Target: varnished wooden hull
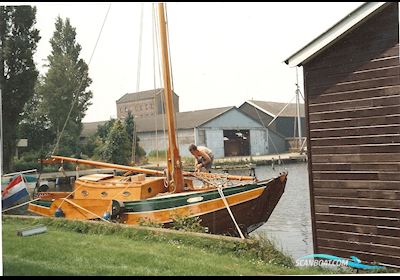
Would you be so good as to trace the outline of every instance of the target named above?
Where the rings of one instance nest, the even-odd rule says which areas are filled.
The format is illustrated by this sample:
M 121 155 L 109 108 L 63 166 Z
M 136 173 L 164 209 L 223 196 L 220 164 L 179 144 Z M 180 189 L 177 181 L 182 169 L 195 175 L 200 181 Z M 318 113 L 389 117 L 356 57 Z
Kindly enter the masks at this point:
M 278 178 L 268 183 L 260 196 L 252 200 L 241 203 L 236 205 L 230 206 L 232 212 L 239 226 L 244 234 L 248 234 L 266 223 L 280 199 L 284 191 L 286 182 L 286 176 L 283 182 Z M 217 211 L 200 216 L 203 224 L 208 227 L 210 232 L 216 234 L 228 234 L 234 236 L 239 236 L 235 226 L 226 209 L 222 209 Z
M 95 219 L 103 216 L 107 212 L 111 213 L 111 219 L 126 224 L 138 224 L 147 221 L 163 224 L 167 227 L 171 226 L 171 222 L 177 217 L 200 217 L 202 225 L 208 228 L 210 233 L 237 236 L 239 235 L 222 199 L 216 189 L 192 191 L 140 200 L 128 201 L 99 199 L 97 200 L 65 198 L 59 197 L 51 201 L 40 200 L 31 203 L 28 209 L 33 212 L 45 216 L 55 216 L 56 209 L 61 208 L 63 212 L 63 216 L 68 219 Z M 267 221 L 283 193 L 286 185 L 286 173 L 274 179 L 265 182 L 251 183 L 233 187 L 229 187 L 222 189 L 232 212 L 243 233 L 248 234 L 256 229 Z

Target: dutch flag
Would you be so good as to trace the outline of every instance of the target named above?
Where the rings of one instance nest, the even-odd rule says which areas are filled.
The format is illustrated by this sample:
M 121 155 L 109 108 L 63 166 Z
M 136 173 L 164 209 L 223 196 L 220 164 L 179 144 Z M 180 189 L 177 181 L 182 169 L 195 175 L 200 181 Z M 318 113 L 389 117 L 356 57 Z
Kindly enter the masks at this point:
M 24 197 L 29 195 L 27 188 L 22 175 L 20 175 L 16 177 L 2 190 L 2 209 L 6 209 L 12 206 L 19 200 Z

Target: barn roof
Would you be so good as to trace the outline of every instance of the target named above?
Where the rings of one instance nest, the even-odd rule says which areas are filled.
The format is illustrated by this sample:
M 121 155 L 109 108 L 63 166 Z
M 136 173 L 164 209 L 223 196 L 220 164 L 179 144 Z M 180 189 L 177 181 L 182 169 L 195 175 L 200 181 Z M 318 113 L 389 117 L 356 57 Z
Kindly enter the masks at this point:
M 80 135 L 82 136 L 80 137 L 88 137 L 95 134 L 97 131 L 98 126 L 101 125 L 105 124 L 108 121 L 99 121 L 95 122 L 92 122 L 82 123 L 82 130 Z
M 284 103 L 265 101 L 249 100 L 244 103 L 247 103 L 273 117 L 276 117 L 279 113 L 279 117 L 296 117 L 297 115 L 297 110 L 296 103 Z M 304 111 L 304 104 L 300 104 L 300 116 L 303 117 L 305 116 Z
M 231 106 L 229 107 L 225 107 L 208 109 L 192 111 L 182 112 L 176 112 L 176 129 L 191 129 L 199 126 L 213 119 L 235 107 Z M 146 132 L 155 131 L 156 129 L 160 131 L 163 130 L 163 123 L 165 120 L 165 115 L 159 114 L 160 115 L 145 117 L 136 117 L 135 122 L 137 126 L 137 132 Z M 87 137 L 96 133 L 98 126 L 106 123 L 106 121 L 99 121 L 97 122 L 83 123 L 83 126 L 81 134 L 82 137 Z
M 333 44 L 339 40 L 345 35 L 353 30 L 378 10 L 391 3 L 389 2 L 367 2 L 360 6 L 326 31 L 312 41 L 308 44 L 285 60 L 284 62 L 290 66 L 300 66 L 308 61 Z
M 216 108 L 201 110 L 182 112 L 177 112 L 175 116 L 176 116 L 176 129 L 189 129 L 197 127 L 206 122 L 207 122 L 233 108 L 235 106 L 226 107 Z M 160 114 L 155 117 L 155 116 L 135 118 L 136 123 L 138 132 L 156 131 L 156 123 L 157 125 L 157 130 L 163 130 L 163 123 L 165 116 Z

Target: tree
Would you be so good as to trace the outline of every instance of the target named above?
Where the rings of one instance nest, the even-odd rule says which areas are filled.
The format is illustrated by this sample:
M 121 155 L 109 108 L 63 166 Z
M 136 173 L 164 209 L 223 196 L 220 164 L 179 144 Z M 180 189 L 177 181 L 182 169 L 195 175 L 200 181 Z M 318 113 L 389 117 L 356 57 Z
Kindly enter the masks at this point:
M 83 59 L 79 58 L 81 47 L 76 41 L 76 29 L 71 26 L 69 18 L 64 21 L 58 16 L 55 25 L 55 31 L 50 41 L 52 48 L 52 52 L 48 57 L 49 65 L 49 69 L 44 78 L 43 84 L 39 90 L 39 94 L 43 96 L 43 103 L 46 110 L 46 114 L 51 124 L 50 129 L 56 136 L 56 140 L 61 139 L 56 148 L 62 147 L 58 151 L 63 154 L 80 154 L 79 145 L 75 144 L 79 142 L 79 138 L 82 127 L 82 122 L 93 95 L 91 91 L 86 89 L 90 86 L 92 81 L 88 75 L 88 66 Z M 65 130 L 63 131 L 65 122 L 66 123 Z M 71 109 L 70 117 L 68 116 Z
M 135 135 L 134 135 L 136 131 L 135 130 L 135 125 L 134 118 L 130 110 L 129 110 L 127 115 L 125 119 L 124 120 L 124 125 L 125 129 L 127 132 L 129 140 L 130 145 L 132 146 L 132 145 L 134 138 Z
M 98 160 L 102 159 L 102 155 L 107 138 L 116 120 L 116 119 L 113 119 L 113 118 L 106 122 L 102 125 L 98 125 L 97 129 L 95 134 L 88 137 L 85 142 L 82 146 L 82 151 L 86 157 L 91 158 L 93 157 L 93 159 Z
M 21 114 L 21 120 L 18 126 L 18 138 L 24 138 L 28 139 L 28 147 L 26 148 L 26 152 L 36 152 L 37 155 L 43 154 L 47 154 L 50 148 L 49 145 L 56 136 L 51 132 L 50 127 L 51 124 L 48 118 L 44 112 L 42 96 L 35 92 L 31 99 L 26 103 L 23 111 Z
M 113 125 L 108 135 L 103 148 L 102 155 L 102 160 L 109 162 L 121 164 L 127 164 L 129 160 L 130 155 L 130 151 L 129 138 L 127 133 L 123 125 L 119 119 Z
M 139 158 L 145 155 L 145 151 L 139 146 L 140 139 L 137 135 L 137 130 L 136 132 L 134 118 L 131 112 L 132 111 L 128 111 L 128 115 L 127 116 L 124 120 L 124 126 L 127 132 L 129 139 L 129 144 L 131 148 L 131 161 L 137 162 Z M 134 151 L 133 148 L 132 150 L 134 144 L 135 143 Z M 134 160 L 133 158 L 133 153 L 135 156 Z
M 37 44 L 40 39 L 39 32 L 34 26 L 36 22 L 36 7 L 26 6 L 0 6 L 0 86 L 2 94 L 2 120 L 4 137 L 3 146 L 4 171 L 12 171 L 13 157 L 15 152 L 17 135 L 16 133 L 21 113 L 26 103 L 33 95 L 38 73 L 33 60 L 33 55 L 36 50 Z
M 116 119 L 112 119 L 114 118 L 111 119 L 103 124 L 104 125 L 99 125 L 97 129 L 97 133 L 96 133 L 101 139 L 105 141 L 111 129 L 116 121 Z

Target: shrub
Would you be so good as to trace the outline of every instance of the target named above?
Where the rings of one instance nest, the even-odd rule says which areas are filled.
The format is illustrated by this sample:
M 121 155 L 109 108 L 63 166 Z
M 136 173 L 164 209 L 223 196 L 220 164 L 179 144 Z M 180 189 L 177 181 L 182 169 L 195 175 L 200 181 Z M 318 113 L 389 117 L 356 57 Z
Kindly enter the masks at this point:
M 198 216 L 194 217 L 178 216 L 178 215 L 174 217 L 173 216 L 173 220 L 171 228 L 177 230 L 187 231 L 194 232 L 206 233 L 208 232 L 208 228 L 201 225 L 201 220 Z

